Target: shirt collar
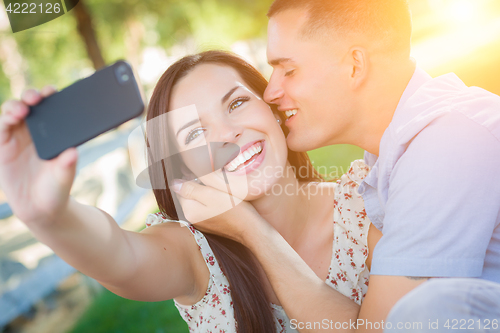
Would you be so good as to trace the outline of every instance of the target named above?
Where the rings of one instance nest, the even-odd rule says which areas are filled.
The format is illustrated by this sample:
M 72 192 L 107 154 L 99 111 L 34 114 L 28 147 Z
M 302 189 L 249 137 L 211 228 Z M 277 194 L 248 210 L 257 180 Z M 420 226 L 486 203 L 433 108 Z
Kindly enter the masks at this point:
M 415 70 L 401 97 L 399 101 L 393 117 L 392 123 L 398 112 L 408 100 L 412 95 L 414 95 L 419 88 L 428 81 L 433 79 L 430 75 L 422 69 L 420 67 L 416 66 Z M 375 165 L 379 157 L 366 151 L 365 150 L 364 157 L 365 163 L 371 167 Z
M 424 84 L 433 78 L 426 72 L 424 70 L 417 66 L 413 74 L 402 95 L 395 111 L 395 116 L 400 109 L 401 109 L 411 96 L 415 94 L 418 89 Z M 394 121 L 394 116 L 393 119 Z

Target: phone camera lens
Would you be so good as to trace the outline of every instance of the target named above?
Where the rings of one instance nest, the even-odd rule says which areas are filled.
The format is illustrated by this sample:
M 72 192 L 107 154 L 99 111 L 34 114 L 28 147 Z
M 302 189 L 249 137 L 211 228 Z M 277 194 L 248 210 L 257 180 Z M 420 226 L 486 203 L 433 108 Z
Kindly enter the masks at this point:
M 122 84 L 124 84 L 128 82 L 131 78 L 128 68 L 125 64 L 121 64 L 116 68 L 115 73 L 119 83 Z

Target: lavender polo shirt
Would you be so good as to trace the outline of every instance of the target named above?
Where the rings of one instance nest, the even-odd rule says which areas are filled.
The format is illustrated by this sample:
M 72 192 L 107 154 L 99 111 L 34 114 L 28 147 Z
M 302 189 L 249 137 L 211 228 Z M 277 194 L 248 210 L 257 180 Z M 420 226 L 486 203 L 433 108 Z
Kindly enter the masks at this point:
M 500 97 L 477 87 L 467 87 L 455 74 L 448 74 L 434 79 L 418 67 L 401 98 L 391 122 L 382 137 L 378 157 L 365 151 L 365 162 L 373 168 L 358 189 L 364 198 L 367 215 L 383 235 L 374 250 L 371 274 L 383 275 L 442 277 L 478 277 L 500 283 Z

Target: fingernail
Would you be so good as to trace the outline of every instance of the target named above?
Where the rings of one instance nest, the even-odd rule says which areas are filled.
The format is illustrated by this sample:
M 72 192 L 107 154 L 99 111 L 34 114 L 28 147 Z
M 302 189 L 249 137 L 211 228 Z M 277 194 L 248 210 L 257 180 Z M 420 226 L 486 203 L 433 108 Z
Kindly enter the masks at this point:
M 19 103 L 15 105 L 14 106 L 13 110 L 15 114 L 19 114 L 20 113 L 24 110 L 25 106 L 23 104 Z
M 186 181 L 178 179 L 174 179 L 172 183 L 172 184 L 171 188 L 174 192 L 179 193 L 181 189 L 183 184 Z

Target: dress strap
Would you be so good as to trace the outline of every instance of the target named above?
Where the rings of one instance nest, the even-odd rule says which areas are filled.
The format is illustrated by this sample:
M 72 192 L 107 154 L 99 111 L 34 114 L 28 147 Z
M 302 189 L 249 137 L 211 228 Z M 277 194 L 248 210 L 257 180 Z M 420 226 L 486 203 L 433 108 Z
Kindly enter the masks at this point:
M 153 214 L 149 214 L 146 220 L 146 227 L 149 227 L 153 225 L 163 223 L 176 222 L 188 228 L 194 237 L 202 254 L 215 286 L 218 289 L 219 293 L 228 307 L 233 303 L 230 295 L 230 288 L 228 280 L 224 273 L 223 273 L 213 252 L 204 234 L 196 229 L 194 227 L 191 223 L 181 220 L 173 220 L 164 217 L 161 212 L 158 212 Z

